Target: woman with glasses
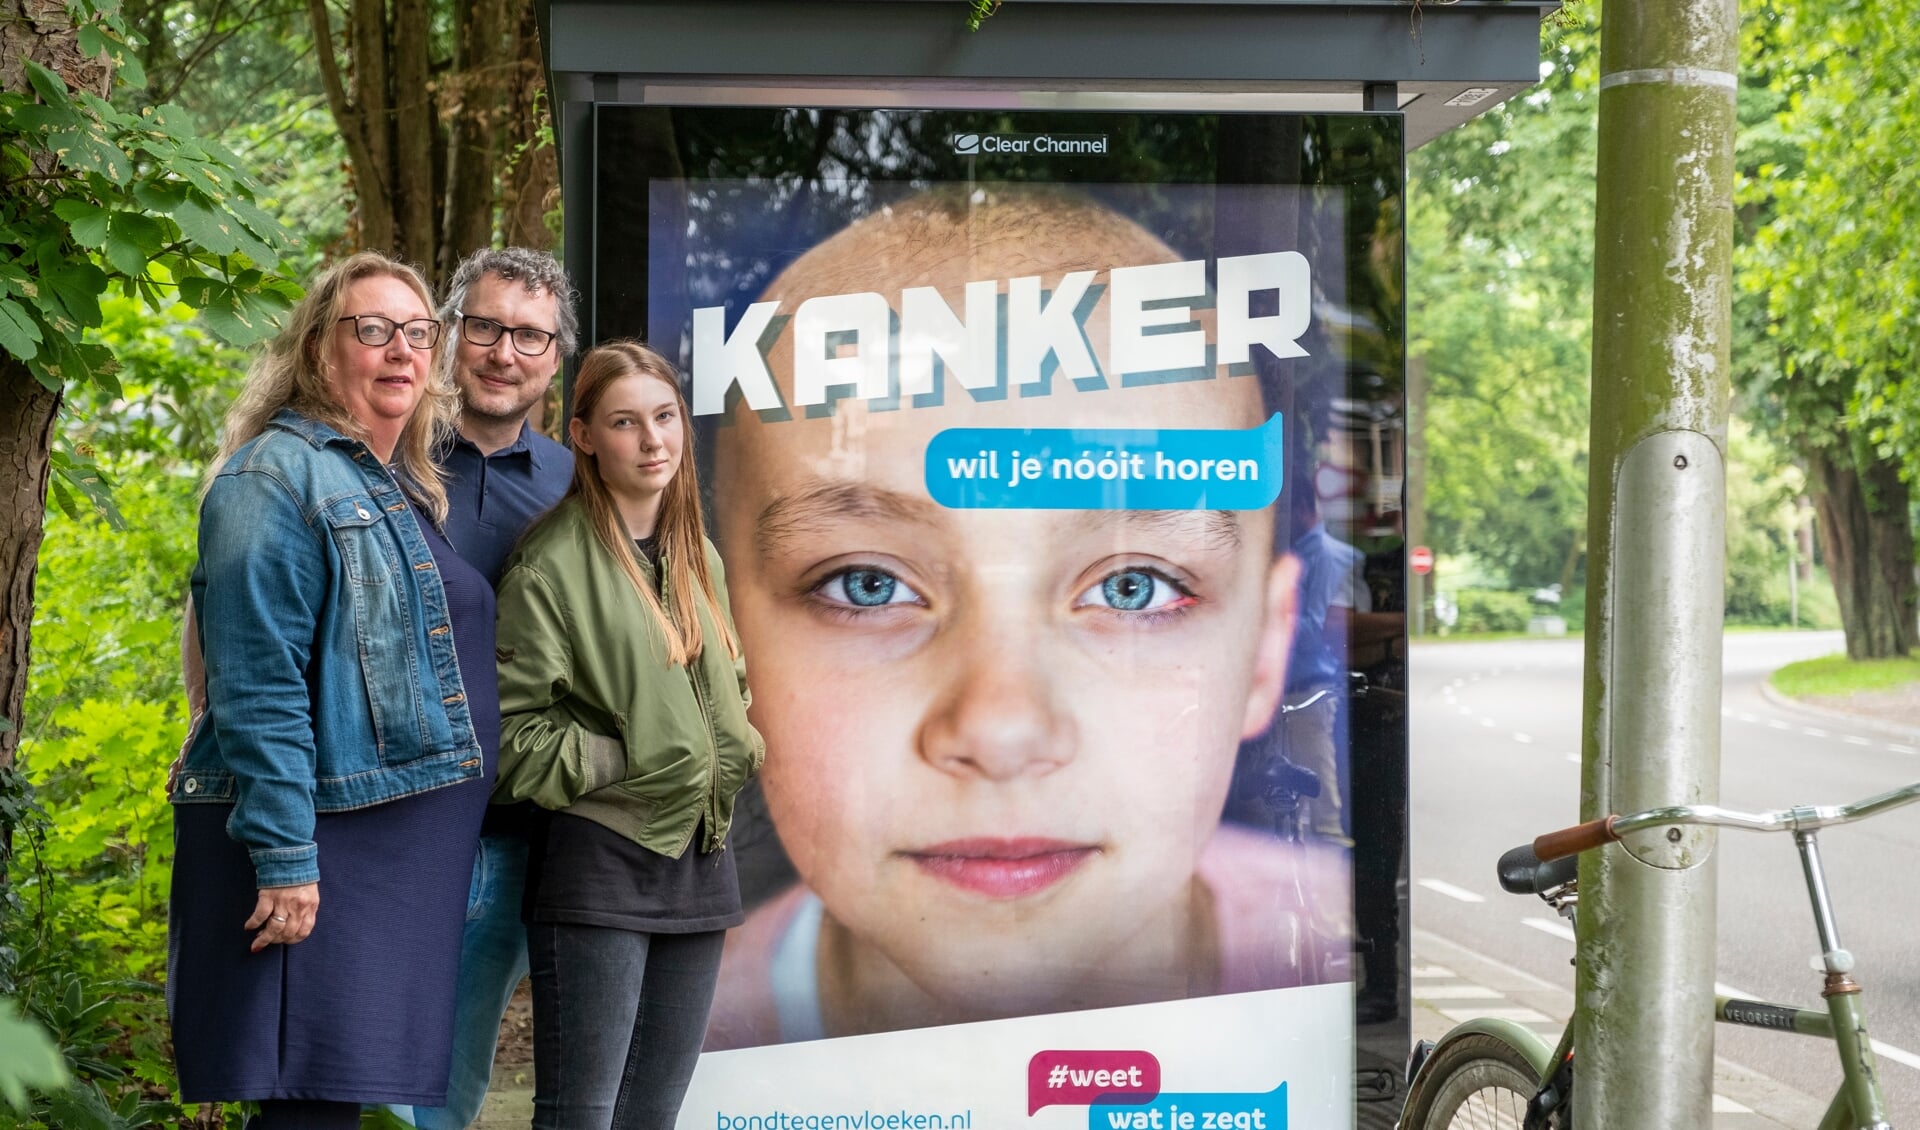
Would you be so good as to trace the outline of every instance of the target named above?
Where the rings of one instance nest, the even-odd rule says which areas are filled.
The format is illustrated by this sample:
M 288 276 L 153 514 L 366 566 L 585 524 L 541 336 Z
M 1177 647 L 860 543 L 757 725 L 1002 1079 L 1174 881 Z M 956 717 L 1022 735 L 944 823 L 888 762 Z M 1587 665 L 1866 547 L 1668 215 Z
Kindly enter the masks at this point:
M 478 830 L 493 781 L 499 732 L 491 587 L 441 536 L 447 494 L 429 453 L 456 411 L 456 395 L 439 355 L 442 332 L 419 274 L 378 254 L 360 253 L 322 274 L 256 362 L 226 422 L 221 450 L 204 489 L 192 586 L 208 705 L 172 784 L 177 852 L 170 905 L 168 995 L 182 1096 L 187 1102 L 258 1101 L 257 1130 L 357 1127 L 362 1103 L 442 1105 L 449 1074 L 455 974 Z

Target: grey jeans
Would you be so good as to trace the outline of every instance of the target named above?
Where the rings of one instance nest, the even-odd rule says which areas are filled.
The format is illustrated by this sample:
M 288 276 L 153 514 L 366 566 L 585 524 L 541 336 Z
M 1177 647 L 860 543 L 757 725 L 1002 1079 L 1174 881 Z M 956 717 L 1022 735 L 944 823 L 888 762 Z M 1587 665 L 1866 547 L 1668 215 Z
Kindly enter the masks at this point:
M 717 979 L 725 931 L 684 934 L 651 933 L 569 924 L 534 924 L 528 930 L 533 1004 L 535 1077 L 533 1130 L 672 1130 L 699 1056 Z

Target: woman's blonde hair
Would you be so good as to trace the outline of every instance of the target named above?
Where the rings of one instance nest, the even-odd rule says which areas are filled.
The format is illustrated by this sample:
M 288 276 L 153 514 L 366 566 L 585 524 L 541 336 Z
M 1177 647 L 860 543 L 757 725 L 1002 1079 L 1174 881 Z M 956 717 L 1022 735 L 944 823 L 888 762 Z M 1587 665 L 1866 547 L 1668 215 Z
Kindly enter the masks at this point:
M 739 647 L 721 607 L 705 551 L 703 514 L 696 465 L 694 433 L 676 369 L 658 353 L 635 341 L 620 340 L 601 344 L 585 354 L 574 382 L 572 419 L 589 424 L 606 391 L 620 379 L 640 375 L 664 382 L 675 394 L 684 441 L 679 469 L 664 491 L 655 528 L 664 605 L 642 573 L 632 540 L 593 456 L 576 448 L 574 470 L 567 497 L 579 496 L 593 533 L 620 566 L 646 607 L 656 617 L 668 649 L 669 663 L 688 665 L 700 656 L 705 643 L 695 600 L 703 600 L 731 658 L 739 656 Z
M 348 289 L 355 281 L 381 277 L 395 278 L 415 292 L 428 312 L 436 309 L 423 277 L 413 267 L 371 250 L 353 255 L 321 273 L 287 317 L 283 330 L 255 357 L 241 393 L 226 415 L 220 448 L 207 477 L 208 484 L 240 447 L 262 433 L 278 410 L 286 407 L 365 443 L 369 432 L 335 398 L 329 379 L 327 345 L 334 327 L 343 314 Z M 443 478 L 433 459 L 435 443 L 457 420 L 459 398 L 451 373 L 448 334 L 443 331 L 432 352 L 424 394 L 402 431 L 392 454 L 414 494 L 436 524 L 444 524 L 448 506 Z

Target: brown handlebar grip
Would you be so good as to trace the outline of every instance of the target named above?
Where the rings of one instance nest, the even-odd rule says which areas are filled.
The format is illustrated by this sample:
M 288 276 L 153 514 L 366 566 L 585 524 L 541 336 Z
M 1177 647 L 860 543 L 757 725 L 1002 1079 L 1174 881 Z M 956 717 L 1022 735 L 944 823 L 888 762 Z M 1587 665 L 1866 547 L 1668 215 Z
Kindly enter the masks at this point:
M 1613 830 L 1618 817 L 1612 815 L 1586 823 L 1542 835 L 1533 840 L 1533 848 L 1539 859 L 1546 862 L 1583 852 L 1620 838 Z

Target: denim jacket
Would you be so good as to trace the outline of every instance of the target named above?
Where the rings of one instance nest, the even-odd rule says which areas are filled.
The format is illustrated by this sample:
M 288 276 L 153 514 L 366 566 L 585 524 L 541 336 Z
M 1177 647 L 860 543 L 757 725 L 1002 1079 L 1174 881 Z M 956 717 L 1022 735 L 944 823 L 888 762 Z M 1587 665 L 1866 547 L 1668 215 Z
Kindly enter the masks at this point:
M 289 410 L 280 411 L 261 435 L 240 448 L 221 469 L 201 504 L 198 562 L 190 579 L 207 675 L 208 715 L 193 735 L 171 793 L 172 802 L 232 804 L 227 833 L 248 848 L 259 887 L 317 882 L 320 868 L 313 836 L 315 814 L 363 808 L 482 776 L 484 767 L 458 668 L 445 593 L 430 550 L 396 482 L 365 445 Z

